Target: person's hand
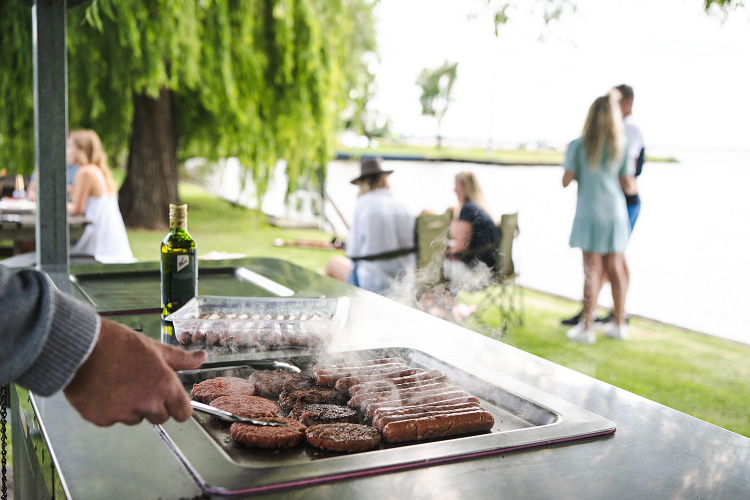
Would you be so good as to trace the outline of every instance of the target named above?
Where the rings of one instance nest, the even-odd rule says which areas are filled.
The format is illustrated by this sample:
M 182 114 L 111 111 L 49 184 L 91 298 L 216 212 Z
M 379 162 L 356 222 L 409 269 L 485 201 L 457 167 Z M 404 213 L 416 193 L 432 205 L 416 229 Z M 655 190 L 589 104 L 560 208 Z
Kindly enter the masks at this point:
M 89 358 L 83 363 L 63 392 L 71 404 L 86 420 L 100 426 L 107 426 L 120 422 L 130 425 L 137 424 L 145 418 L 154 425 L 164 423 L 170 416 L 179 421 L 186 421 L 192 413 L 187 393 L 173 370 L 196 369 L 204 362 L 206 355 L 205 351 L 188 352 L 150 339 L 122 325 L 102 319 L 100 335 Z

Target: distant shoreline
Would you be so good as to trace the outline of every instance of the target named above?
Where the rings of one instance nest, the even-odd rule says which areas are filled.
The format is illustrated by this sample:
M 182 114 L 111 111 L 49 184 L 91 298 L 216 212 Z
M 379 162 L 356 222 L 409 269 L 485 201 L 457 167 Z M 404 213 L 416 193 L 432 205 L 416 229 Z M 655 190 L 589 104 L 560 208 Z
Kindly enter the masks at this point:
M 501 150 L 489 151 L 478 149 L 467 149 L 448 147 L 439 149 L 431 147 L 394 144 L 386 146 L 366 149 L 339 147 L 336 152 L 336 160 L 356 160 L 362 157 L 380 156 L 385 160 L 400 161 L 453 162 L 515 167 L 519 166 L 530 167 L 545 167 L 562 165 L 564 153 L 554 150 L 527 151 L 523 150 Z M 647 156 L 647 162 L 680 163 L 677 159 L 670 157 L 655 157 Z

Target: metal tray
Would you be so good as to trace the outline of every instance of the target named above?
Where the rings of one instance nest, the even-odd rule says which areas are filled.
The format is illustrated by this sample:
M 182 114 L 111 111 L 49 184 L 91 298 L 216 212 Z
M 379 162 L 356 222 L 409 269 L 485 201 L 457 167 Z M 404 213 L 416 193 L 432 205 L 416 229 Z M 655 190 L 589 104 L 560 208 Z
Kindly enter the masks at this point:
M 273 358 L 309 371 L 316 362 L 335 363 L 345 360 L 387 357 L 403 357 L 411 366 L 443 371 L 450 381 L 462 386 L 479 399 L 483 407 L 494 415 L 495 424 L 489 432 L 417 443 L 381 444 L 379 449 L 353 454 L 326 452 L 305 444 L 292 449 L 275 451 L 248 448 L 233 442 L 229 434 L 229 426 L 199 414 L 181 424 L 172 420 L 155 428 L 184 464 L 203 490 L 211 494 L 226 495 L 259 493 L 367 475 L 371 475 L 481 457 L 493 454 L 611 434 L 616 431 L 614 422 L 508 377 L 501 385 L 491 384 L 419 350 L 399 348 L 390 348 L 312 356 L 296 356 Z M 246 376 L 254 370 L 267 368 L 273 360 L 237 362 L 236 368 L 206 366 L 202 369 L 179 374 L 188 391 L 198 381 L 218 376 Z

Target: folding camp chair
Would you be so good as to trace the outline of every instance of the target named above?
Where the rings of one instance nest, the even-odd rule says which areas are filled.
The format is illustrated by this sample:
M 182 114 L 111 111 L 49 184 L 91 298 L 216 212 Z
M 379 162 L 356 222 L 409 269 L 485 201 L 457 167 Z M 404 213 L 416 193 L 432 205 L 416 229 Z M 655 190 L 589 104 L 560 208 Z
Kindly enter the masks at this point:
M 417 217 L 415 225 L 415 240 L 417 248 L 417 283 L 418 293 L 444 283 L 442 275 L 442 264 L 448 237 L 448 229 L 452 219 L 451 211 L 447 211 L 443 214 L 424 214 Z
M 484 291 L 477 307 L 477 312 L 480 313 L 496 305 L 500 315 L 500 320 L 503 330 L 506 334 L 510 324 L 522 325 L 523 321 L 523 311 L 522 288 L 517 285 L 518 273 L 513 262 L 513 243 L 519 232 L 518 221 L 518 213 L 502 215 L 498 228 L 500 235 L 498 251 L 499 251 L 498 263 L 491 278 L 491 283 Z

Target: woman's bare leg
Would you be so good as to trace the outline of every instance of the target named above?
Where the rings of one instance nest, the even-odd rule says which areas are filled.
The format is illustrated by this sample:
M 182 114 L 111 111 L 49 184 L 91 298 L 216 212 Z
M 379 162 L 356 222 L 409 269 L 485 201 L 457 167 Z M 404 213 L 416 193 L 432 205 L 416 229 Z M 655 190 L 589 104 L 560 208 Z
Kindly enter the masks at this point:
M 598 301 L 598 295 L 601 288 L 601 279 L 603 272 L 603 262 L 602 255 L 590 252 L 584 252 L 583 256 L 584 266 L 584 283 L 583 306 L 581 321 L 583 321 L 586 329 L 590 328 L 592 320 L 592 316 L 593 310 Z
M 604 264 L 608 271 L 611 283 L 613 303 L 614 303 L 613 319 L 615 324 L 620 325 L 625 325 L 625 303 L 629 282 L 629 278 L 623 253 L 615 253 L 604 256 Z

